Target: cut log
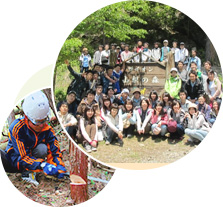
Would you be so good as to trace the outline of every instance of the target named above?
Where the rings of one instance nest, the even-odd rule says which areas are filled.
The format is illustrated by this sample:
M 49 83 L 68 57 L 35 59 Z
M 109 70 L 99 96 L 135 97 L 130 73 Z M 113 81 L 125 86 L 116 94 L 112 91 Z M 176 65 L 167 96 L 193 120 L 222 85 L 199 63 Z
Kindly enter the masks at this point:
M 88 197 L 86 189 L 87 183 L 79 176 L 75 175 L 71 175 L 70 177 L 71 183 L 70 182 L 71 192 L 71 196 L 72 200 L 76 203 L 74 204 L 78 204 L 86 201 Z
M 88 171 L 88 160 L 87 156 L 72 143 L 72 141 L 69 141 L 69 148 L 70 155 L 69 159 L 70 163 L 70 167 L 71 191 L 71 197 L 73 201 L 74 199 L 75 204 L 78 204 L 88 200 L 88 184 L 87 186 L 88 181 L 87 177 Z

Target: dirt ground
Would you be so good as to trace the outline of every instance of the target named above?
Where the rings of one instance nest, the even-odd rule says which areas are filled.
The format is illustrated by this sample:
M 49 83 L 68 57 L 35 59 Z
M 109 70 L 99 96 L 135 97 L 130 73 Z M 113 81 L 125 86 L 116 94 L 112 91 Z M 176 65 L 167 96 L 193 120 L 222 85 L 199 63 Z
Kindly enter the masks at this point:
M 150 135 L 144 136 L 135 136 L 131 138 L 124 138 L 124 144 L 122 147 L 116 142 L 106 146 L 104 141 L 100 141 L 96 152 L 91 151 L 91 155 L 95 158 L 105 163 L 171 163 L 177 160 L 186 155 L 198 146 L 196 145 L 188 145 L 186 144 L 188 137 L 186 137 L 182 140 L 174 140 L 169 138 L 167 133 L 167 137 L 148 136 Z M 83 148 L 80 144 L 78 145 Z
M 61 207 L 75 205 L 70 195 L 70 180 L 67 176 L 64 179 L 60 180 L 53 177 L 47 177 L 42 173 L 37 174 L 36 178 L 40 185 L 37 186 L 33 184 L 23 181 L 21 177 L 21 173 L 7 173 L 10 180 L 17 189 L 24 195 L 34 201 L 46 205 L 56 207 Z M 110 181 L 114 173 L 114 170 L 100 164 L 99 164 L 93 160 L 88 159 L 88 176 L 101 179 L 106 181 Z M 69 157 L 69 145 L 68 138 L 62 134 L 58 132 L 57 137 L 59 141 L 63 156 L 63 160 L 66 168 L 69 173 L 70 168 Z M 107 185 L 106 183 L 90 180 L 88 178 L 88 193 L 89 199 L 93 197 L 99 193 Z M 0 147 L 6 147 L 1 144 Z M 8 143 L 4 143 L 5 146 Z M 58 129 L 55 130 L 58 131 Z
M 11 181 L 18 190 L 27 197 L 36 202 L 46 205 L 56 207 L 70 206 L 74 204 L 70 196 L 70 182 L 69 177 L 61 180 L 51 178 L 47 178 L 42 172 L 37 175 L 37 180 L 39 183 L 38 187 L 33 184 L 26 182 L 21 179 L 21 173 L 6 173 Z M 91 166 L 88 171 L 88 175 L 92 177 L 98 178 L 109 181 L 114 173 L 110 171 L 105 169 L 100 169 L 97 165 L 95 166 Z M 88 180 L 88 193 L 89 199 L 93 197 L 99 193 L 106 185 L 106 183 L 99 182 L 91 180 Z M 68 153 L 67 155 L 66 151 L 63 155 L 63 159 L 65 163 L 66 168 L 69 169 Z

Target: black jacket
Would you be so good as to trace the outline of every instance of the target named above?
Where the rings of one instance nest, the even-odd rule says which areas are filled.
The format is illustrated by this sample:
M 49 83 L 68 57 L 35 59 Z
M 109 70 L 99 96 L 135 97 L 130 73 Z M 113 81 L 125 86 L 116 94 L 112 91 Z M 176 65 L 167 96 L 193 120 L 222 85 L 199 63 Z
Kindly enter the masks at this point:
M 72 76 L 74 76 L 75 79 L 72 81 L 67 90 L 67 93 L 69 93 L 69 91 L 73 91 L 76 92 L 76 100 L 80 102 L 84 96 L 86 89 L 88 85 L 88 84 L 85 78 L 80 74 L 74 71 L 70 65 L 68 66 L 67 67 L 70 72 Z
M 185 90 L 187 91 L 188 95 L 189 98 L 190 96 L 190 99 L 198 99 L 198 98 L 200 94 L 204 94 L 203 86 L 199 79 L 196 79 L 194 87 L 191 86 L 191 80 L 188 80 L 185 85 Z

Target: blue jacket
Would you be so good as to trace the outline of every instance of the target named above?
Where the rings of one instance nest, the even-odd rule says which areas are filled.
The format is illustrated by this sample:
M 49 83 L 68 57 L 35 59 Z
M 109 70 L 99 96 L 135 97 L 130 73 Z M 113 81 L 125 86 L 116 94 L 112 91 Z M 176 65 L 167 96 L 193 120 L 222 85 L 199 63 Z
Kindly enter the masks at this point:
M 44 160 L 42 159 L 38 159 L 32 156 L 32 151 L 38 144 L 42 143 L 46 144 L 48 149 L 47 162 L 51 164 L 57 165 L 59 164 L 63 166 L 65 165 L 62 161 L 62 155 L 60 151 L 59 143 L 55 135 L 55 133 L 52 127 L 46 124 L 41 132 L 37 133 L 30 128 L 28 124 L 28 120 L 24 117 L 15 120 L 9 128 L 9 141 L 6 149 L 7 157 L 12 166 L 16 168 L 20 171 L 26 170 L 30 170 L 36 172 L 42 171 L 40 165 Z
M 160 62 L 162 62 L 164 58 L 164 47 L 162 47 L 161 50 L 161 55 Z M 170 49 L 167 45 L 167 50 L 169 53 Z
M 102 80 L 103 84 L 103 93 L 105 93 L 106 95 L 108 87 L 111 86 L 112 86 L 114 90 L 115 88 L 115 84 L 109 81 L 111 80 L 107 79 L 103 74 Z M 114 80 L 113 74 L 110 78 Z

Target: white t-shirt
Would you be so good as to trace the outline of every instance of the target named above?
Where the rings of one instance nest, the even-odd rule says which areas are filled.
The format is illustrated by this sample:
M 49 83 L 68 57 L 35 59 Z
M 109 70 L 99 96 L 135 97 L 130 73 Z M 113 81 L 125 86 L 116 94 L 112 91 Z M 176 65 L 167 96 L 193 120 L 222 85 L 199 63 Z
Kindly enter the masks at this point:
M 215 93 L 216 92 L 216 88 L 214 87 L 216 87 L 214 83 L 214 81 L 210 81 L 208 86 L 212 97 Z

